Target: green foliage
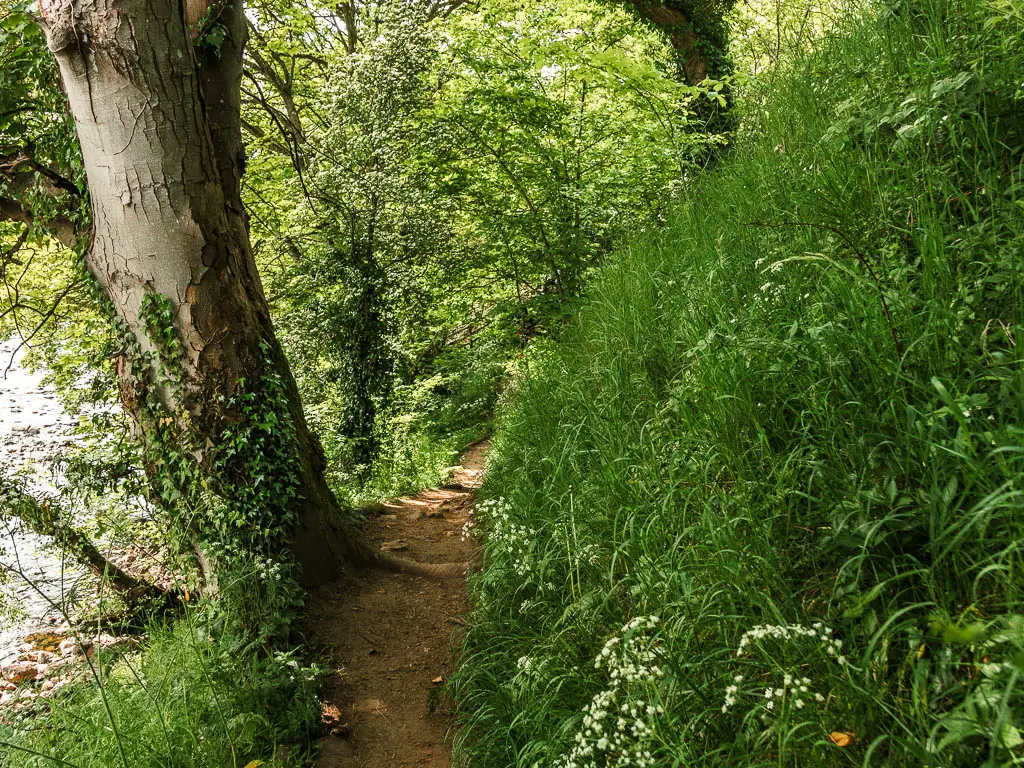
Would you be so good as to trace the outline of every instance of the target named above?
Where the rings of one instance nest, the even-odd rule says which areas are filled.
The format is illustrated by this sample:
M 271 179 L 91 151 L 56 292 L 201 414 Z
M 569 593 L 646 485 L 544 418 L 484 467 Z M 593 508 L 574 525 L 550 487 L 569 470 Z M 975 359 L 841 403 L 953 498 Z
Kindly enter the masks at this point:
M 473 581 L 475 610 L 455 688 L 464 729 L 459 748 L 475 766 L 764 765 L 1000 766 L 1020 763 L 1024 709 L 1021 663 L 1024 415 L 1024 170 L 1023 19 L 1018 8 L 999 3 L 925 0 L 884 7 L 843 36 L 828 37 L 750 95 L 741 144 L 716 171 L 688 189 L 665 231 L 640 238 L 599 275 L 575 329 L 527 353 L 532 372 L 500 422 L 480 515 L 486 548 L 484 569 Z
M 70 216 L 80 222 L 88 221 L 88 212 L 82 204 L 78 190 L 84 186 L 84 174 L 72 119 L 66 107 L 66 99 L 60 87 L 56 63 L 47 50 L 44 35 L 30 12 L 32 4 L 18 0 L 6 0 L 0 7 L 0 160 L 4 164 L 0 176 L 0 198 L 9 198 L 34 211 L 37 219 L 59 215 Z
M 658 223 L 673 198 L 724 137 L 708 134 L 697 106 L 724 101 L 722 82 L 694 88 L 678 81 L 675 59 L 665 39 L 618 7 L 563 0 L 544 10 L 499 1 L 434 19 L 423 5 L 386 3 L 364 6 L 344 25 L 355 33 L 333 37 L 305 21 L 306 6 L 266 14 L 256 32 L 273 57 L 305 72 L 308 80 L 267 74 L 269 57 L 255 50 L 263 96 L 245 107 L 256 147 L 248 181 L 261 262 L 280 331 L 314 425 L 324 442 L 336 489 L 358 501 L 430 481 L 485 424 L 511 361 L 529 338 L 558 327 L 565 309 L 607 252 L 634 231 Z M 315 38 L 321 67 L 298 54 Z
M 267 271 L 270 288 L 277 293 L 284 341 L 297 365 L 299 383 L 308 402 L 316 403 L 310 414 L 336 468 L 352 472 L 356 484 L 365 477 L 378 451 L 377 410 L 386 406 L 398 375 L 398 333 L 427 293 L 426 280 L 454 269 L 450 228 L 425 189 L 423 176 L 414 159 L 424 126 L 413 117 L 429 93 L 423 80 L 435 54 L 423 14 L 402 6 L 376 8 L 378 37 L 364 41 L 356 52 L 340 51 L 333 55 L 322 99 L 326 117 L 306 138 L 311 156 L 301 180 L 301 197 L 282 242 L 301 253 L 300 258 L 273 263 Z
M 270 349 L 263 347 L 266 370 L 253 381 L 239 380 L 233 393 L 216 395 L 197 418 L 182 406 L 174 412 L 150 392 L 141 414 L 148 423 L 141 458 L 149 476 L 151 500 L 163 514 L 169 544 L 184 564 L 183 575 L 192 571 L 187 566 L 197 555 L 207 563 L 203 568 L 207 584 L 186 584 L 197 592 L 205 588 L 217 597 L 215 606 L 224 636 L 235 636 L 244 641 L 280 638 L 288 629 L 300 600 L 289 546 L 296 521 L 295 502 L 300 492 L 295 433 L 282 380 L 269 363 Z M 175 348 L 161 345 L 161 339 L 176 339 L 176 334 L 161 331 L 153 315 L 168 320 L 166 299 L 156 298 L 149 302 L 146 323 L 159 355 L 169 360 Z M 194 418 L 221 426 L 216 444 L 208 446 L 205 428 L 193 429 Z
M 225 766 L 241 768 L 256 759 L 285 767 L 308 764 L 309 744 L 321 712 L 313 690 L 318 671 L 301 665 L 292 654 L 252 655 L 213 638 L 203 622 L 193 617 L 178 622 L 174 628 L 154 627 L 141 648 L 122 655 L 119 651 L 101 650 L 95 661 L 101 677 L 91 683 L 74 683 L 52 699 L 39 699 L 33 718 L 20 724 L 0 726 L 0 765 L 22 768 L 66 765 L 81 768 L 205 768 Z
M 737 71 L 751 76 L 775 78 L 779 70 L 794 62 L 798 56 L 810 53 L 824 34 L 832 33 L 841 28 L 844 22 L 856 21 L 857 14 L 847 0 L 784 0 L 780 2 L 766 2 L 762 0 L 749 0 L 736 5 L 727 16 L 732 33 L 729 40 L 730 57 Z M 762 88 L 743 94 L 744 99 L 768 96 L 769 90 Z
M 660 219 L 678 188 L 694 173 L 708 146 L 723 139 L 700 131 L 693 102 L 716 98 L 716 86 L 689 87 L 676 78 L 668 45 L 620 8 L 570 2 L 525 8 L 495 1 L 473 14 L 460 15 L 448 25 L 444 59 L 447 77 L 434 117 L 450 146 L 442 169 L 445 189 L 465 200 L 461 207 L 481 252 L 475 258 L 514 279 L 517 296 L 545 293 L 576 295 L 588 270 L 626 234 Z

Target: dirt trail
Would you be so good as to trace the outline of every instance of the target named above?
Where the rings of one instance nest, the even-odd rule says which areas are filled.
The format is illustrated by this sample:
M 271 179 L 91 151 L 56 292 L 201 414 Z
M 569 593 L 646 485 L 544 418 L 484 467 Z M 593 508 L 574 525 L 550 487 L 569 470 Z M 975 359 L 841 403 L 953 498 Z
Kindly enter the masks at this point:
M 318 768 L 410 768 L 414 766 L 449 767 L 451 745 L 445 741 L 450 722 L 446 703 L 440 699 L 441 680 L 447 680 L 453 665 L 452 636 L 466 608 L 465 578 L 436 580 L 369 569 L 353 572 L 311 594 L 307 620 L 312 642 L 334 666 L 324 690 L 325 718 L 333 734 L 325 740 Z M 383 548 L 419 562 L 469 562 L 474 545 L 461 537 L 482 475 L 486 441 L 469 446 L 461 455 L 461 466 L 453 475 L 451 485 L 388 502 L 376 509 L 365 526 L 369 538 Z

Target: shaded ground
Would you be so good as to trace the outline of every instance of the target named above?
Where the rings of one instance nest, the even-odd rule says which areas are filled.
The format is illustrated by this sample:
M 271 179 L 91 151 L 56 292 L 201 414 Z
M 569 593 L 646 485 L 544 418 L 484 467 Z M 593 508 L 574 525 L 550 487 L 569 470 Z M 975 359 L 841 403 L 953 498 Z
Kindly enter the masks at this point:
M 444 743 L 451 722 L 440 690 L 453 666 L 452 636 L 466 607 L 465 578 L 437 580 L 379 570 L 359 570 L 312 593 L 308 605 L 308 624 L 312 641 L 332 663 L 334 669 L 325 686 L 325 719 L 333 724 L 333 735 L 326 740 L 318 768 L 411 768 L 415 766 L 447 767 L 450 763 L 450 743 Z M 450 486 L 391 501 L 377 508 L 365 527 L 370 539 L 383 548 L 415 561 L 440 563 L 470 561 L 473 544 L 461 536 L 472 507 L 474 489 L 479 485 L 487 443 L 479 442 L 466 449 Z

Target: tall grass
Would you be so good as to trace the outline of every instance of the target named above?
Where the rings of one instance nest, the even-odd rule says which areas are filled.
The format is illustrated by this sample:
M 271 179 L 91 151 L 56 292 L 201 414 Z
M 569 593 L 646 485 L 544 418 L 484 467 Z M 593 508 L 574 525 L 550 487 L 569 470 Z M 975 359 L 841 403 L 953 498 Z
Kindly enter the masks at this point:
M 534 351 L 533 372 L 501 419 L 484 493 L 485 566 L 472 585 L 475 607 L 455 687 L 463 728 L 458 748 L 473 766 L 994 766 L 1024 763 L 1024 611 L 1021 568 L 1024 548 L 1024 10 L 1003 0 L 925 0 L 884 5 L 795 64 L 761 95 L 729 160 L 687 193 L 666 230 L 638 241 L 603 272 L 574 328 L 557 344 Z
M 242 768 L 255 762 L 287 768 L 308 765 L 312 740 L 319 723 L 320 712 L 312 671 L 290 655 L 244 648 L 211 636 L 202 620 L 190 614 L 171 627 L 155 625 L 140 648 L 130 653 L 96 649 L 89 666 L 99 674 L 67 686 L 51 699 L 38 699 L 32 712 L 6 718 L 8 724 L 0 725 L 0 766 L 24 768 L 214 768 Z

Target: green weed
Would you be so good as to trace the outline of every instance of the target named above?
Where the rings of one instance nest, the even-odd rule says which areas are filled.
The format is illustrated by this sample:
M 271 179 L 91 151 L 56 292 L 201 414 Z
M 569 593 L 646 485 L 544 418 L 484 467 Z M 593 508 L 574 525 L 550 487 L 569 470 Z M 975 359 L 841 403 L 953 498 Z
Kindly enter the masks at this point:
M 320 710 L 315 695 L 314 672 L 291 655 L 234 647 L 212 637 L 201 622 L 192 617 L 178 621 L 173 628 L 154 627 L 140 650 L 126 654 L 98 649 L 92 665 L 97 675 L 66 687 L 51 699 L 37 699 L 35 711 L 0 727 L 0 765 L 24 768 L 71 766 L 78 768 L 241 768 L 257 758 L 281 767 L 308 765 L 310 738 L 319 721 Z

